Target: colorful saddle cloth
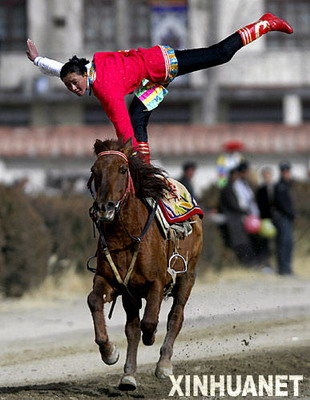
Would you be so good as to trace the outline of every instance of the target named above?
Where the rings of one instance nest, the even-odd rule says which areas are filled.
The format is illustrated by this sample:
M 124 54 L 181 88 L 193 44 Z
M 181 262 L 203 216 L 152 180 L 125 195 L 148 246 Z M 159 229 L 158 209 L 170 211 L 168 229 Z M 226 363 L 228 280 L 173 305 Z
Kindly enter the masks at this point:
M 169 177 L 165 179 L 167 179 L 170 190 L 169 192 L 166 192 L 165 196 L 159 200 L 159 205 L 162 212 L 165 218 L 170 225 L 173 224 L 183 222 L 185 221 L 194 215 L 198 215 L 203 219 L 204 214 L 194 198 L 182 184 L 176 180 Z

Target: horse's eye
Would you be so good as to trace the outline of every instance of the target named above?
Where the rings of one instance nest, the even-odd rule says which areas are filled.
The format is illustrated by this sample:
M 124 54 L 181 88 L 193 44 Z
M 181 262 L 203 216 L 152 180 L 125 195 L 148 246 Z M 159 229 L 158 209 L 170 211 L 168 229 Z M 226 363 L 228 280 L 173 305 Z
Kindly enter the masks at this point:
M 120 173 L 123 174 L 125 174 L 126 173 L 128 168 L 127 167 L 127 166 L 123 164 L 124 165 L 121 165 L 120 169 Z

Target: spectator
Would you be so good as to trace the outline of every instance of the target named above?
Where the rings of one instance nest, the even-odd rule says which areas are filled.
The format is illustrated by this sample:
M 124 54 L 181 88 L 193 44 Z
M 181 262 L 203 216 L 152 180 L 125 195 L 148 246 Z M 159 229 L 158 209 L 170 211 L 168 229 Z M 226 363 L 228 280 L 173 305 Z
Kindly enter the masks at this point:
M 230 170 L 229 177 L 227 184 L 221 191 L 220 198 L 219 208 L 226 218 L 226 224 L 222 228 L 222 233 L 226 244 L 233 249 L 237 257 L 241 263 L 249 267 L 256 265 L 256 257 L 252 242 L 244 227 L 243 220 L 244 216 L 248 214 L 247 207 L 240 206 L 240 205 L 236 191 L 236 183 L 240 178 L 240 174 L 237 168 Z
M 244 144 L 238 141 L 229 141 L 223 144 L 224 153 L 219 156 L 216 162 L 216 166 L 218 177 L 218 187 L 223 188 L 227 183 L 229 178 L 229 174 L 231 170 L 237 168 L 240 163 L 244 160 L 244 156 L 241 154 L 244 149 Z
M 280 163 L 279 167 L 280 169 L 280 180 L 275 186 L 273 208 L 274 208 L 273 215 L 273 220 L 277 229 L 277 234 L 276 247 L 277 257 L 278 273 L 281 275 L 291 275 L 292 273 L 293 234 L 293 225 L 295 214 L 291 194 L 291 166 L 289 162 L 285 161 Z
M 249 163 L 246 161 L 242 161 L 239 165 L 237 169 L 239 173 L 239 176 L 234 183 L 234 188 L 240 208 L 244 211 L 245 214 L 259 216 L 259 210 L 256 202 L 254 193 L 248 181 L 249 167 Z
M 194 162 L 190 161 L 183 164 L 183 173 L 179 180 L 179 182 L 183 184 L 187 189 L 192 196 L 193 197 L 195 197 L 195 193 L 192 181 L 194 175 L 197 168 L 197 164 Z
M 256 199 L 260 214 L 262 219 L 272 219 L 272 205 L 274 198 L 274 187 L 272 169 L 269 167 L 265 167 L 261 173 L 263 179 L 263 183 L 258 188 L 256 192 Z M 266 267 L 265 272 L 272 272 L 269 259 L 271 254 L 270 247 L 270 241 L 267 239 L 262 237 L 258 239 L 258 244 L 260 248 L 261 263 Z
M 262 219 L 272 219 L 272 212 L 271 207 L 273 202 L 274 194 L 274 188 L 272 170 L 270 167 L 265 167 L 261 172 L 263 180 L 262 184 L 257 190 L 256 194 L 256 198 L 260 213 Z

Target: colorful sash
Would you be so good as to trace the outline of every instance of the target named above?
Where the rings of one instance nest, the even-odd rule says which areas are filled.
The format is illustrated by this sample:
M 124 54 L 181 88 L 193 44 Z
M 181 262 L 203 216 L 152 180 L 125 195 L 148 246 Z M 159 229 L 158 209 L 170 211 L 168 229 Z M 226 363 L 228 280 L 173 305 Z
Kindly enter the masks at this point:
M 163 101 L 164 97 L 168 94 L 167 85 L 177 76 L 178 70 L 178 62 L 174 51 L 171 47 L 167 46 L 160 46 L 165 61 L 166 71 L 166 80 L 162 84 L 158 83 L 151 82 L 146 79 L 143 80 L 141 85 L 136 89 L 135 94 L 143 103 L 149 111 L 154 109 Z

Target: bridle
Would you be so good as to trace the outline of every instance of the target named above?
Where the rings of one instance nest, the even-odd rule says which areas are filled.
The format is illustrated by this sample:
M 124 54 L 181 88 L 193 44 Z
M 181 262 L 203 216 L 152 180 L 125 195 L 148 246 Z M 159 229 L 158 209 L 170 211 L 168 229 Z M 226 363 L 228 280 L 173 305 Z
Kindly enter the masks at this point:
M 100 152 L 97 156 L 97 159 L 103 156 L 110 155 L 116 155 L 121 157 L 126 163 L 128 169 L 127 170 L 127 183 L 126 188 L 122 196 L 115 206 L 116 212 L 118 212 L 119 211 L 121 206 L 125 201 L 130 192 L 131 193 L 135 194 L 135 189 L 133 181 L 131 175 L 129 167 L 129 162 L 127 156 L 123 153 L 119 151 L 110 150 L 108 151 L 104 151 Z M 93 208 L 94 208 L 96 201 L 96 197 L 92 187 L 92 183 L 94 179 L 94 174 L 92 173 L 90 178 L 87 184 L 87 186 L 93 198 L 95 203 L 94 202 Z

